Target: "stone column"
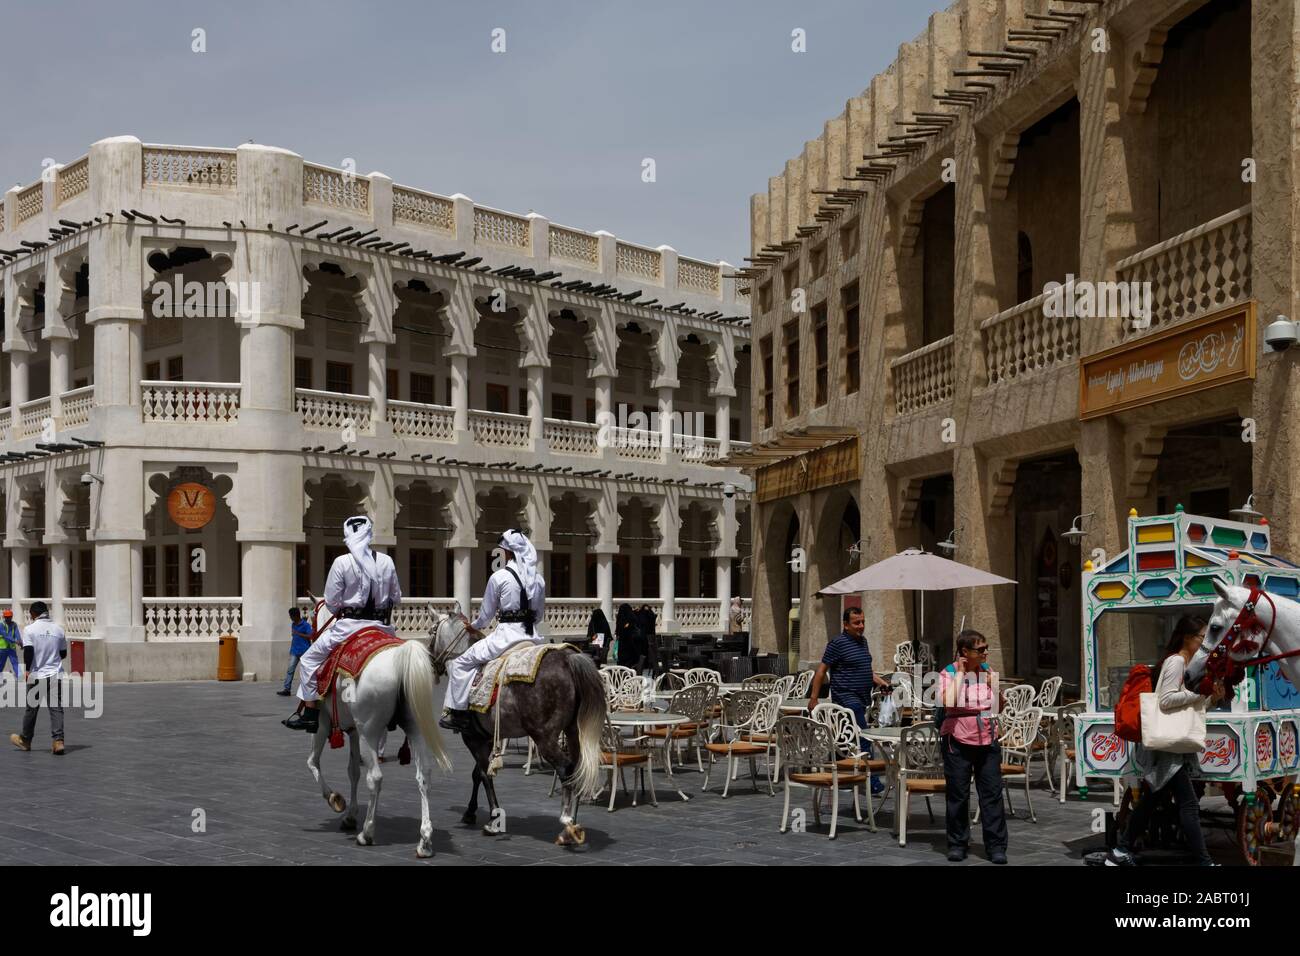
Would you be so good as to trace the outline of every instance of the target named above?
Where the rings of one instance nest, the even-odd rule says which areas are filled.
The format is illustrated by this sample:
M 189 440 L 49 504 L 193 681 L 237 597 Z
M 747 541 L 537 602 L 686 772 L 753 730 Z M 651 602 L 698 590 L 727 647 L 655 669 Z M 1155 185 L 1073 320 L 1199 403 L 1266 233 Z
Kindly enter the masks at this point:
M 64 622 L 64 600 L 70 596 L 71 588 L 71 547 L 66 544 L 49 544 L 48 548 L 51 562 L 51 570 L 50 591 L 52 619 L 63 626 Z
M 301 524 L 301 492 L 303 481 L 301 460 L 293 456 L 261 454 L 241 462 L 232 493 L 232 506 L 238 521 L 237 541 L 242 549 L 242 624 L 239 635 L 243 670 L 263 674 L 272 673 L 281 655 L 272 644 L 285 640 L 283 623 L 285 612 L 295 602 L 295 546 L 305 540 Z
M 460 606 L 465 615 L 472 620 L 474 616 L 472 606 L 472 563 L 474 551 L 468 547 L 457 547 L 453 549 L 453 583 L 454 591 L 453 596 Z
M 10 548 L 11 572 L 11 605 L 14 611 L 15 619 L 20 622 L 20 627 L 25 626 L 27 622 L 22 606 L 23 602 L 30 598 L 30 547 L 23 545 L 16 545 Z
M 527 404 L 530 421 L 530 433 L 536 450 L 544 450 L 537 443 L 544 443 L 545 389 L 545 367 L 538 365 L 527 366 Z
M 469 409 L 468 354 L 451 354 L 450 377 L 452 389 L 452 400 L 454 415 L 454 429 L 457 437 L 466 434 L 469 428 L 468 410 Z
M 669 633 L 677 633 L 678 627 L 675 612 L 675 555 L 669 555 L 660 553 L 658 561 L 659 565 L 659 597 L 662 603 L 662 610 L 659 625 L 660 632 Z
M 727 634 L 729 627 L 729 615 L 731 599 L 731 571 L 732 557 L 717 557 L 716 562 L 716 592 L 719 605 L 720 625 L 722 633 Z
M 609 553 L 597 553 L 596 558 L 596 597 L 606 618 L 612 621 L 614 612 L 613 607 L 614 602 L 613 587 L 613 555 Z
M 719 394 L 715 400 L 715 431 L 718 440 L 720 458 L 729 455 L 730 449 L 730 396 Z
M 387 349 L 389 343 L 371 333 L 367 333 L 362 340 L 368 344 L 368 394 L 371 400 L 373 420 L 376 425 L 376 432 L 381 431 L 387 422 Z
M 674 389 L 670 387 L 661 387 L 657 389 L 658 399 L 657 407 L 659 419 L 659 432 L 661 447 L 662 460 L 666 463 L 674 461 L 673 452 L 673 395 Z
M 675 559 L 680 553 L 679 541 L 680 513 L 678 492 L 667 489 L 660 503 L 657 523 L 660 536 L 659 557 L 659 596 L 663 604 L 659 630 L 674 634 L 679 628 L 675 613 L 675 578 L 674 569 Z

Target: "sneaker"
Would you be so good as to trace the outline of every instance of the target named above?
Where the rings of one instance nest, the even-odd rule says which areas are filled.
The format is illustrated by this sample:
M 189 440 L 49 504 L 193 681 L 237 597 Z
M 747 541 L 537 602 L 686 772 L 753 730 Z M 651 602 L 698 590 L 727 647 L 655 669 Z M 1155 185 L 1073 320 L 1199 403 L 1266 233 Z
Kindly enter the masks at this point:
M 872 796 L 880 796 L 885 790 L 887 785 L 877 777 L 871 777 L 871 792 Z
M 1104 865 L 1109 866 L 1133 866 L 1137 865 L 1137 861 L 1133 855 L 1127 851 L 1117 848 L 1108 851 Z
M 291 691 L 288 689 L 282 689 L 276 692 L 277 697 L 278 696 L 286 697 L 290 696 Z
M 950 862 L 961 862 L 965 860 L 968 852 L 966 848 L 958 847 L 950 847 L 947 853 L 947 860 Z
M 52 751 L 53 755 L 64 755 L 65 751 L 64 740 L 54 740 L 52 746 Z
M 1008 862 L 1007 855 L 1005 850 L 992 850 L 990 853 L 990 862 L 996 865 L 1006 865 Z
M 27 752 L 31 749 L 29 741 L 15 733 L 10 735 L 10 742 L 21 751 Z

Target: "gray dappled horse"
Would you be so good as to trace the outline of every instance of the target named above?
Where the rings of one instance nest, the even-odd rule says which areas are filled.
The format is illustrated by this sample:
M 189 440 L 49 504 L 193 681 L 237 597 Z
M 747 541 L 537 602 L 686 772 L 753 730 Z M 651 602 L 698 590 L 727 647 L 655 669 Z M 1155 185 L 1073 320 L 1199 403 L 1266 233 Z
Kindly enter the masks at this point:
M 499 709 L 499 732 L 502 740 L 527 736 L 533 740 L 541 757 L 558 772 L 563 791 L 560 821 L 564 827 L 555 842 L 561 846 L 585 843 L 585 831 L 575 822 L 579 801 L 595 793 L 601 774 L 601 739 L 606 710 L 605 691 L 596 666 L 586 655 L 572 650 L 556 650 L 544 655 L 533 683 L 512 682 L 501 685 L 494 707 Z M 475 761 L 471 799 L 462 818 L 465 823 L 476 823 L 479 784 L 483 784 L 493 818 L 499 806 L 489 765 L 494 748 L 496 713 L 473 714 L 470 729 L 461 734 Z M 435 673 L 441 678 L 450 662 L 476 641 L 464 615 L 439 616 L 435 612 L 431 648 Z M 499 832 L 490 822 L 483 830 L 488 834 Z

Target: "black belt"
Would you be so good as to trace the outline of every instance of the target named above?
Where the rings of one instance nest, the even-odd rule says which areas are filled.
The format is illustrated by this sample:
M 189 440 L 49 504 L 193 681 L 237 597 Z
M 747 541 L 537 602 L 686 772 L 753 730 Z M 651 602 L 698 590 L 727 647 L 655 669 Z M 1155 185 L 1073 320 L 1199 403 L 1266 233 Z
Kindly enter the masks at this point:
M 390 616 L 390 609 L 371 610 L 363 608 L 344 607 L 335 614 L 336 619 L 347 619 L 368 620 L 388 624 Z
M 529 609 L 528 610 L 508 611 L 499 611 L 497 616 L 500 623 L 514 623 L 523 624 L 527 634 L 532 635 L 535 621 L 533 610 Z

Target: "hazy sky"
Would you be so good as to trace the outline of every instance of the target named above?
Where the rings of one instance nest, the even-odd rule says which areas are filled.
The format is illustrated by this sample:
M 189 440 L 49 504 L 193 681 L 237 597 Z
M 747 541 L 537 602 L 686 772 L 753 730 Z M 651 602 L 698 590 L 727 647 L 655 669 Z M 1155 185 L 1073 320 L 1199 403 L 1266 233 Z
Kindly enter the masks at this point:
M 748 199 L 792 157 L 922 29 L 935 5 L 917 0 L 730 0 L 462 2 L 138 2 L 130 0 L 31 3 L 2 0 L 5 51 L 0 61 L 8 136 L 0 144 L 0 173 L 5 187 L 37 180 L 44 157 L 68 163 L 99 138 L 130 133 L 147 142 L 231 147 L 250 140 L 292 149 L 312 161 L 335 166 L 354 158 L 358 172 L 383 171 L 397 182 L 523 213 L 532 210 L 579 229 L 603 229 L 645 245 L 669 244 L 684 254 L 741 264 L 748 251 Z M 642 183 L 640 165 L 646 156 L 656 160 L 657 182 Z M 806 30 L 807 53 L 791 52 L 791 30 Z M 193 29 L 206 30 L 207 53 L 191 52 Z M 491 52 L 493 29 L 505 29 L 506 53 Z

